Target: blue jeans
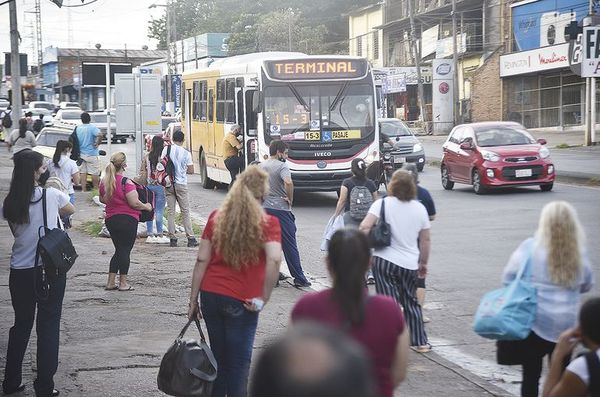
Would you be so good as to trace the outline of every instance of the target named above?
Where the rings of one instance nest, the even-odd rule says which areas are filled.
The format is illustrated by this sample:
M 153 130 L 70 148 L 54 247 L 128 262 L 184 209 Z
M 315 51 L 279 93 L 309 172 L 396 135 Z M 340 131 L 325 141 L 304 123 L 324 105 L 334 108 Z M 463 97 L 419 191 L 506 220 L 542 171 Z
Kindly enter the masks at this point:
M 247 393 L 248 376 L 258 319 L 258 313 L 249 311 L 245 309 L 242 302 L 233 298 L 218 294 L 201 291 L 201 311 L 206 323 L 210 342 L 210 346 L 215 356 L 218 366 L 218 374 L 213 388 L 212 397 L 245 397 Z
M 302 268 L 296 238 L 296 233 L 297 229 L 295 223 L 295 217 L 291 211 L 280 210 L 265 208 L 266 212 L 271 215 L 276 216 L 280 222 L 282 238 L 282 248 L 287 265 L 291 275 L 295 280 L 304 283 L 308 281 L 305 276 Z
M 70 201 L 70 203 L 74 205 L 75 201 L 75 195 L 74 193 L 70 193 L 69 195 Z
M 163 217 L 166 200 L 166 195 L 164 186 L 158 185 L 147 185 L 147 188 L 154 193 L 155 207 L 155 218 L 156 224 L 157 234 L 162 235 L 163 231 Z M 146 221 L 147 231 L 147 235 L 149 236 L 153 234 L 153 225 L 154 221 Z

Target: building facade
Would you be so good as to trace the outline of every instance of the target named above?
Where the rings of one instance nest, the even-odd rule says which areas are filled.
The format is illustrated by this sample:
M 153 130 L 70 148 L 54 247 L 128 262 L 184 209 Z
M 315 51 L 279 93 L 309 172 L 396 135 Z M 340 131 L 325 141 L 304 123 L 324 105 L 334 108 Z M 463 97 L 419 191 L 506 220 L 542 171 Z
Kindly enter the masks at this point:
M 350 13 L 349 16 L 349 54 L 355 56 L 363 57 L 367 59 L 374 68 L 380 68 L 384 66 L 383 53 L 383 33 L 378 27 L 384 23 L 383 13 L 384 9 L 383 4 L 375 4 L 370 6 L 364 7 Z
M 86 110 L 97 110 L 104 109 L 106 105 L 106 88 L 98 86 L 83 86 L 83 64 L 110 64 L 111 72 L 118 72 L 121 67 L 125 72 L 146 62 L 167 58 L 167 51 L 152 50 L 106 49 L 96 48 L 88 49 L 47 47 L 44 51 L 43 62 L 43 79 L 42 90 L 38 90 L 38 97 L 51 102 L 68 101 L 79 102 L 82 108 Z
M 564 34 L 565 27 L 572 21 L 580 22 L 589 12 L 589 0 L 530 0 L 507 2 L 506 8 L 510 23 L 507 34 L 510 38 L 507 53 L 500 57 L 499 71 L 504 93 L 502 110 L 504 119 L 520 122 L 527 128 L 581 129 L 584 122 L 585 94 L 585 80 L 571 71 L 569 64 L 569 44 Z

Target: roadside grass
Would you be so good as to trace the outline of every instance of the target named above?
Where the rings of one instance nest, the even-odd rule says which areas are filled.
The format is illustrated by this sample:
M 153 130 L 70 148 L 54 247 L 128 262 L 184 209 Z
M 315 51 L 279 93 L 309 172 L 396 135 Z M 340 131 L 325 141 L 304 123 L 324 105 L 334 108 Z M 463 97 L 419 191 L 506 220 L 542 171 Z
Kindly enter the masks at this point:
M 79 229 L 89 235 L 93 237 L 98 237 L 99 234 L 102 229 L 102 222 L 98 220 L 90 220 L 92 221 L 87 221 L 81 224 L 78 228 Z
M 599 176 L 595 176 L 589 179 L 591 180 L 588 181 L 588 185 L 596 186 L 600 186 L 600 178 Z
M 192 219 L 192 229 L 194 233 L 194 235 L 199 236 L 201 235 L 203 231 L 203 227 Z M 178 225 L 183 225 L 183 217 L 181 213 L 179 212 L 180 213 L 176 213 L 175 219 L 175 223 Z M 164 221 L 165 225 L 167 224 L 168 220 L 165 212 Z
M 580 144 L 574 145 L 570 145 L 566 143 L 561 143 L 557 145 L 553 148 L 560 149 L 565 149 L 577 147 L 581 147 L 584 146 Z
M 435 167 L 439 167 L 441 164 L 441 162 L 437 160 L 429 160 L 427 163 L 431 166 Z
M 99 193 L 98 188 L 94 188 L 89 192 L 89 196 L 88 196 L 90 201 L 92 201 L 95 196 L 99 196 Z

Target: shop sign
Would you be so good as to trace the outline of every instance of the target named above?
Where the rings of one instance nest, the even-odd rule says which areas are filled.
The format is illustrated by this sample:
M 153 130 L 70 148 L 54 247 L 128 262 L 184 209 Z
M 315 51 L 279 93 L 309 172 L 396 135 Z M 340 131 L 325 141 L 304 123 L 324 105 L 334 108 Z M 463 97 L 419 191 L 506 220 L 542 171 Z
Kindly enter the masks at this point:
M 594 26 L 592 27 L 584 27 L 583 32 L 583 39 L 582 44 L 583 56 L 581 66 L 581 77 L 600 77 L 600 26 Z
M 454 118 L 454 94 L 453 92 L 454 64 L 452 60 L 440 59 L 436 59 L 432 60 L 433 72 L 432 109 L 433 115 L 434 131 L 439 132 L 447 132 L 453 126 Z
M 405 85 L 417 85 L 418 83 L 417 71 L 416 67 L 386 67 L 379 70 L 386 71 L 387 79 L 394 75 L 404 75 Z M 428 67 L 421 67 L 421 80 L 423 84 L 432 84 L 432 69 Z
M 505 77 L 536 72 L 569 67 L 569 43 L 563 43 L 563 44 L 526 51 L 500 56 L 500 76 Z

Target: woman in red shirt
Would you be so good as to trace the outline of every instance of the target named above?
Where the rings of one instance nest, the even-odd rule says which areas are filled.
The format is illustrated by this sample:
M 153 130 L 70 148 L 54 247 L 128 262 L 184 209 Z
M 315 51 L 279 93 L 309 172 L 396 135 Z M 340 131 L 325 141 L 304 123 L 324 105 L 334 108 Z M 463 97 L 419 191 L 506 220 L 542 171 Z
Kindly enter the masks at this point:
M 210 345 L 218 364 L 218 374 L 213 388 L 212 397 L 235 397 L 246 396 L 249 369 L 259 312 L 268 301 L 278 278 L 281 259 L 281 231 L 278 219 L 265 213 L 260 203 L 268 190 L 268 174 L 257 166 L 251 166 L 239 175 L 219 210 L 211 212 L 203 233 L 195 266 L 193 272 L 188 317 L 198 316 L 205 319 L 210 341 Z
M 127 166 L 126 155 L 122 152 L 117 152 L 112 155 L 99 187 L 100 201 L 106 205 L 105 211 L 106 213 L 105 222 L 115 249 L 115 253 L 111 259 L 106 290 L 113 290 L 128 291 L 132 289 L 131 285 L 127 283 L 127 277 L 130 264 L 130 254 L 137 236 L 137 227 L 141 210 L 152 210 L 152 205 L 148 203 L 144 204 L 139 199 L 136 188 L 132 181 L 127 180 L 123 187 L 123 174 Z M 116 285 L 116 277 L 119 272 L 119 286 Z
M 327 267 L 333 281 L 333 288 L 320 292 L 304 295 L 296 304 L 292 311 L 291 318 L 293 323 L 301 321 L 313 321 L 339 329 L 347 333 L 364 347 L 371 360 L 373 376 L 377 385 L 377 396 L 382 397 L 392 397 L 394 388 L 405 379 L 408 356 L 409 336 L 401 309 L 393 299 L 382 295 L 369 296 L 364 281 L 364 276 L 368 269 L 371 261 L 370 247 L 366 236 L 357 229 L 346 228 L 337 231 L 332 237 L 328 246 Z

